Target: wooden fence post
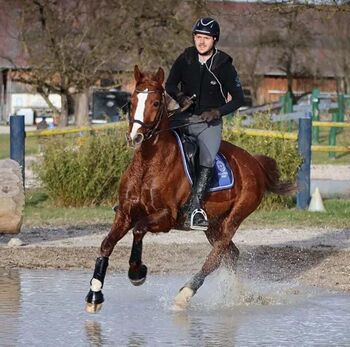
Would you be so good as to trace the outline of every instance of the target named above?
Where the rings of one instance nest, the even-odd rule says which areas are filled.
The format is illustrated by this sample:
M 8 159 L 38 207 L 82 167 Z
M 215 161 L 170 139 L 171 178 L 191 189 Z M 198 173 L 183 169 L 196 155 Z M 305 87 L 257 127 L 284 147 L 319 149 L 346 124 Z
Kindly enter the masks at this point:
M 309 112 L 307 112 L 304 118 L 299 118 L 298 143 L 298 147 L 299 153 L 303 159 L 303 161 L 299 169 L 297 180 L 298 184 L 297 201 L 297 208 L 302 209 L 308 208 L 310 197 L 311 156 L 312 129 L 312 114 Z

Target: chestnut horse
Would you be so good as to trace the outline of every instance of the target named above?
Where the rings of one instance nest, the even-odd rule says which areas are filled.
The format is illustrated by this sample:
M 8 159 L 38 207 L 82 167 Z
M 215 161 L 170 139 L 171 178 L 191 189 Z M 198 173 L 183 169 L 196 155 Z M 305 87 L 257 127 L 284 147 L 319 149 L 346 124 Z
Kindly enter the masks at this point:
M 142 261 L 142 242 L 146 233 L 168 232 L 175 227 L 181 230 L 183 219 L 179 211 L 190 195 L 191 186 L 186 176 L 176 138 L 171 130 L 163 86 L 164 72 L 160 67 L 156 74 L 142 73 L 135 65 L 134 74 L 136 86 L 131 98 L 131 108 L 127 138 L 135 147 L 133 158 L 121 179 L 119 190 L 119 205 L 116 209 L 115 219 L 110 231 L 101 244 L 100 255 L 97 259 L 89 293 L 86 298 L 86 308 L 88 312 L 96 312 L 104 301 L 102 289 L 109 258 L 116 244 L 132 229 L 133 239 L 128 276 L 133 285 L 140 285 L 146 280 L 147 268 Z M 230 143 L 222 141 L 220 149 L 230 164 L 235 177 L 235 184 L 231 189 L 208 193 L 203 206 L 208 215 L 209 227 L 205 234 L 212 247 L 201 269 L 185 284 L 175 299 L 175 306 L 183 309 L 202 284 L 207 276 L 219 267 L 223 257 L 232 264 L 236 262 L 239 252 L 232 239 L 242 221 L 258 207 L 266 191 L 278 194 L 289 194 L 295 190 L 293 184 L 280 181 L 277 165 L 274 159 L 263 155 L 252 156 L 246 151 Z

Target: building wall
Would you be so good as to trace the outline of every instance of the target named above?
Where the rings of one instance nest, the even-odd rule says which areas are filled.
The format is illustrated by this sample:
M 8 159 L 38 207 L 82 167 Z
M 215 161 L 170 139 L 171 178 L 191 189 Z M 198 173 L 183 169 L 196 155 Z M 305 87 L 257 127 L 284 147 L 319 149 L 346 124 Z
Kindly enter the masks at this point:
M 258 104 L 263 104 L 278 101 L 280 97 L 287 91 L 287 81 L 286 77 L 280 76 L 265 76 L 262 83 L 258 90 Z M 298 78 L 293 79 L 293 90 L 296 95 L 299 95 L 307 92 L 311 92 L 313 88 L 319 88 L 321 92 L 336 92 L 337 88 L 335 79 L 330 78 L 326 79 Z

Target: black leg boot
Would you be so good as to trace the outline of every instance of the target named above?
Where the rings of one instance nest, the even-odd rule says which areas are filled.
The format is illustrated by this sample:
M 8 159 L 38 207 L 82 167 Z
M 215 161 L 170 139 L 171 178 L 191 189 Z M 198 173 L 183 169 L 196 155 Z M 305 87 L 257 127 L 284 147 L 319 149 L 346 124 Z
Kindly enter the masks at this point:
M 90 282 L 90 289 L 86 297 L 86 308 L 87 312 L 92 313 L 99 311 L 104 300 L 102 289 L 106 272 L 108 265 L 108 257 L 98 257 L 96 260 L 95 268 L 94 272 L 93 277 Z
M 208 227 L 208 222 L 207 217 L 205 211 L 201 209 L 201 204 L 208 189 L 211 181 L 213 172 L 213 168 L 203 167 L 205 166 L 200 166 L 198 176 L 194 186 L 193 185 L 191 195 L 188 201 L 185 205 L 182 211 L 186 218 L 184 224 L 185 227 L 197 230 L 206 230 Z

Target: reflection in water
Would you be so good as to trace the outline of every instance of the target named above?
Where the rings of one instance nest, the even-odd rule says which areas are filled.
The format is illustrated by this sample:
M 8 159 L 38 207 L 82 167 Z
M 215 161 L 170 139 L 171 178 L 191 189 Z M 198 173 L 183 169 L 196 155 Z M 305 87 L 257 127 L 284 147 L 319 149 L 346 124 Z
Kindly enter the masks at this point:
M 17 324 L 20 307 L 21 296 L 20 277 L 18 270 L 14 269 L 9 269 L 9 270 L 0 268 L 0 345 L 10 345 L 10 338 L 17 335 Z
M 236 331 L 239 327 L 238 321 L 236 321 L 237 316 L 233 314 L 228 314 L 227 310 L 223 310 L 222 314 L 219 312 L 215 312 L 216 319 L 213 325 L 208 325 L 208 321 L 213 313 L 214 312 L 207 312 L 203 311 L 198 314 L 190 311 L 177 312 L 173 312 L 172 316 L 174 324 L 176 327 L 180 328 L 181 333 L 187 335 L 187 343 L 192 346 L 200 345 L 201 346 L 235 346 L 235 341 Z
M 171 308 L 176 291 L 184 282 L 187 276 L 179 275 L 151 275 L 143 287 L 132 287 L 125 275 L 111 273 L 104 286 L 105 302 L 101 312 L 92 316 L 84 312 L 84 299 L 91 272 L 72 271 L 30 270 L 20 271 L 0 272 L 0 346 L 35 347 L 85 346 L 96 347 L 125 346 L 131 347 L 196 346 L 274 346 L 278 345 L 289 346 L 303 345 L 350 346 L 350 331 L 348 327 L 350 319 L 350 296 L 346 294 L 336 294 L 322 293 L 299 287 L 296 291 L 291 285 L 273 282 L 252 282 L 220 272 L 210 278 L 193 299 L 188 310 L 184 312 L 172 312 Z
M 147 346 L 147 339 L 143 336 L 140 334 L 136 333 L 132 333 L 128 338 L 127 346 L 130 347 L 140 347 Z
M 85 330 L 87 338 L 88 341 L 91 347 L 102 347 L 103 345 L 103 340 L 101 324 L 99 322 L 92 320 L 87 320 L 85 323 Z

